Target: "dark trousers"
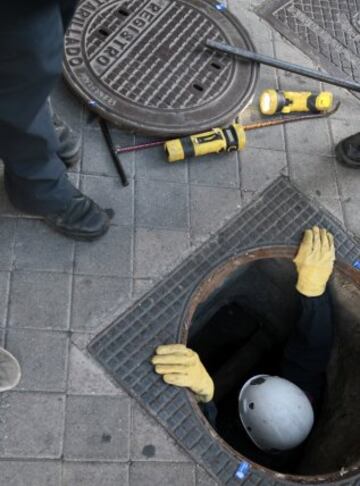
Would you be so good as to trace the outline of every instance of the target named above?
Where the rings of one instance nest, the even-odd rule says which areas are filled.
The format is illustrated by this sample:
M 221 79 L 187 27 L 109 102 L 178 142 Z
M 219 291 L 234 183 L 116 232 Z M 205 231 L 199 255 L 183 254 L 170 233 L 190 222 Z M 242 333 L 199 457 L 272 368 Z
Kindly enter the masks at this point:
M 9 197 L 15 206 L 24 211 L 39 214 L 55 213 L 63 210 L 76 191 L 67 178 L 65 166 L 57 155 L 58 144 L 51 121 L 47 99 L 61 73 L 62 68 L 63 42 L 64 33 L 76 6 L 77 0 L 5 0 L 1 6 L 0 21 L 0 158 L 5 164 L 4 181 Z

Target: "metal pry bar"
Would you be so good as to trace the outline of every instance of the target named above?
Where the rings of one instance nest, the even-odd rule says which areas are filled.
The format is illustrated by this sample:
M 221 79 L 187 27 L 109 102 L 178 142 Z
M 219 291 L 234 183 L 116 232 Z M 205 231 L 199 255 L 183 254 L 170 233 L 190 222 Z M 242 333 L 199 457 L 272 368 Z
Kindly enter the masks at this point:
M 244 60 L 248 60 L 297 74 L 330 84 L 348 89 L 353 91 L 360 92 L 360 84 L 340 78 L 335 77 L 312 69 L 273 58 L 273 57 L 261 54 L 241 48 L 225 44 L 210 39 L 206 41 L 206 46 L 223 52 L 237 56 Z
M 99 118 L 99 123 L 105 140 L 117 171 L 119 175 L 123 186 L 125 187 L 129 185 L 129 182 L 121 161 L 116 151 L 109 127 L 107 123 L 103 118 Z

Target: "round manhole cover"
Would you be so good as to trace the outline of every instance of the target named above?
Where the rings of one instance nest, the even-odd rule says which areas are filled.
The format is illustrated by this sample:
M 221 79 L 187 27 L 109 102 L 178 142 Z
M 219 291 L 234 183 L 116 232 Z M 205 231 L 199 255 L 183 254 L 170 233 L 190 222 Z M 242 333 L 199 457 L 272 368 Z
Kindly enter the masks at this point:
M 65 74 L 68 81 L 89 106 L 101 115 L 118 125 L 146 133 L 170 135 L 192 133 L 231 122 L 250 100 L 255 88 L 258 72 L 258 65 L 236 61 L 224 54 L 209 50 L 204 44 L 208 38 L 255 50 L 247 32 L 230 13 L 217 11 L 213 3 L 206 0 L 84 0 L 79 6 L 65 37 Z

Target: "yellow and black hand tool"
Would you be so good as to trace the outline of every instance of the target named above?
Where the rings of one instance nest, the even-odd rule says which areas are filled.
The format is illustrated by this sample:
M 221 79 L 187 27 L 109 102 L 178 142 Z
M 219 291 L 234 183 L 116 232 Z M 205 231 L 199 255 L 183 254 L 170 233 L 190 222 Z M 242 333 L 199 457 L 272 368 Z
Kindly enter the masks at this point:
M 165 142 L 164 146 L 168 157 L 168 162 L 174 162 L 191 157 L 196 157 L 213 153 L 228 152 L 242 150 L 246 144 L 246 137 L 244 128 L 239 124 L 235 123 L 226 128 L 215 128 L 206 132 L 172 140 Z
M 260 96 L 259 102 L 260 106 L 260 110 L 263 115 L 272 115 L 280 113 L 287 114 L 295 112 L 300 112 L 305 113 L 309 112 L 316 113 L 324 112 L 332 110 L 334 98 L 332 93 L 327 91 L 317 93 L 309 92 L 281 91 L 273 89 L 266 89 Z

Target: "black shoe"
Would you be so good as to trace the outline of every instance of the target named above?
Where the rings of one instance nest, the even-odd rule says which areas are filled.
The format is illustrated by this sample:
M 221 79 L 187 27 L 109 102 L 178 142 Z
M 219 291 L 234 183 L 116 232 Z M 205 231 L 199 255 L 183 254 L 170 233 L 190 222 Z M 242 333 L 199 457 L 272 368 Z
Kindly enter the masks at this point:
M 343 140 L 336 146 L 335 151 L 337 161 L 342 164 L 349 167 L 356 168 L 360 168 L 360 132 Z
M 74 132 L 66 122 L 59 117 L 56 113 L 52 112 L 52 119 L 56 134 L 59 141 L 59 145 L 58 155 L 64 163 L 68 168 L 72 167 L 78 163 L 81 159 L 81 154 L 82 142 L 81 138 Z
M 79 192 L 70 201 L 67 207 L 62 213 L 54 215 L 45 216 L 45 222 L 56 231 L 74 239 L 81 240 L 91 241 L 100 237 L 106 233 L 110 226 L 111 219 L 115 213 L 110 209 L 104 210 L 88 197 Z

